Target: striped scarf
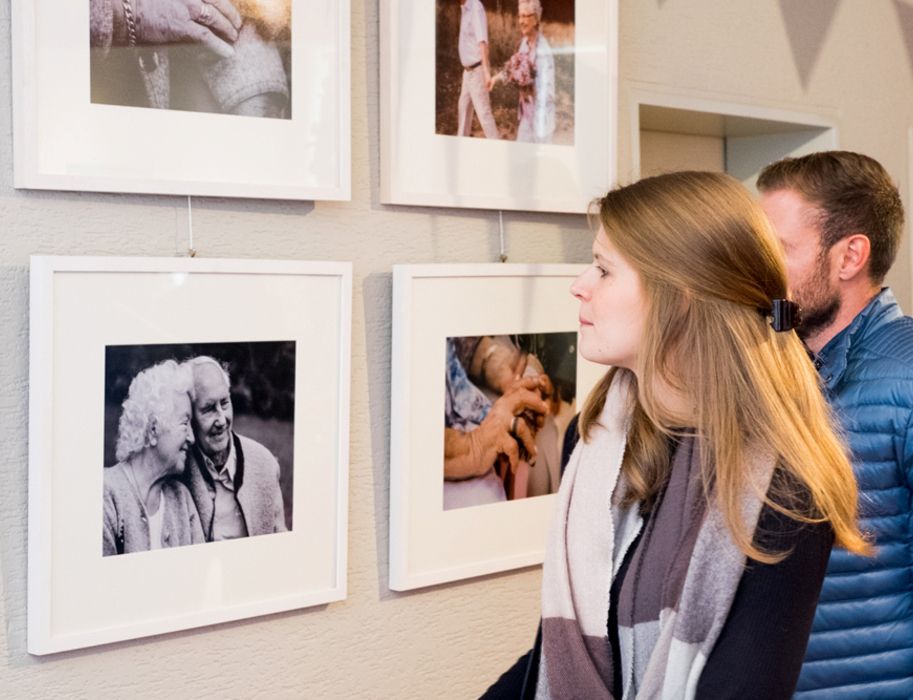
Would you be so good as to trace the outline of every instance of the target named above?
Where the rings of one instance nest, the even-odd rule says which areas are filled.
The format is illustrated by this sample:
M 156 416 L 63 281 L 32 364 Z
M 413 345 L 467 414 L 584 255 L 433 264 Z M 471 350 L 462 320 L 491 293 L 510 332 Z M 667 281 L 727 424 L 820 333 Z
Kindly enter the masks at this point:
M 693 698 L 699 677 L 727 618 L 747 558 L 732 541 L 718 508 L 706 509 L 702 490 L 693 485 L 694 476 L 700 486 L 695 439 L 686 439 L 676 452 L 679 483 L 666 485 L 665 516 L 645 531 L 621 588 L 618 611 L 621 670 L 625 698 Z M 579 441 L 561 483 L 543 571 L 542 610 L 542 651 L 537 689 L 537 699 L 612 698 L 612 652 L 606 630 L 613 577 L 644 524 L 637 505 L 625 508 L 612 504 L 624 488 L 621 470 L 629 411 L 629 382 L 618 376 L 611 386 L 598 424 L 591 428 L 588 442 Z M 754 483 L 766 493 L 774 468 L 774 458 L 758 450 L 747 463 Z M 742 501 L 744 522 L 756 523 L 763 503 L 753 489 L 747 489 Z M 671 575 L 659 582 L 655 576 L 662 568 Z M 678 552 L 670 563 L 667 555 Z

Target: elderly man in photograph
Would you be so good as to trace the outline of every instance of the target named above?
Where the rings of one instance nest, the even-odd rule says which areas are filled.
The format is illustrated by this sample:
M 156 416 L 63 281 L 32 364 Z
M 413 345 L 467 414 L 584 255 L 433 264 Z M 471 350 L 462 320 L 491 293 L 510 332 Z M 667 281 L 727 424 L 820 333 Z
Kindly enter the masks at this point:
M 860 493 L 861 530 L 873 534 L 877 552 L 870 560 L 833 548 L 796 694 L 797 699 L 913 698 L 913 318 L 903 315 L 890 289 L 881 285 L 898 251 L 903 225 L 903 208 L 897 188 L 879 162 L 857 153 L 833 151 L 786 159 L 766 167 L 757 180 L 763 206 L 784 247 L 792 296 L 802 309 L 798 331 L 809 350 L 833 408 L 849 442 Z
M 206 356 L 199 356 L 187 361 L 193 373 L 192 393 L 192 425 L 195 443 L 187 458 L 188 462 L 184 477 L 197 507 L 206 541 L 214 541 L 286 531 L 283 502 L 279 481 L 280 467 L 274 455 L 262 444 L 233 432 L 233 411 L 228 373 L 216 359 Z
M 486 138 L 495 139 L 500 138 L 491 107 L 489 94 L 491 78 L 487 21 L 484 7 L 481 0 L 460 0 L 461 8 L 461 15 L 459 37 L 459 57 L 463 67 L 461 92 L 458 103 L 458 136 L 471 136 L 473 113 L 477 115 Z

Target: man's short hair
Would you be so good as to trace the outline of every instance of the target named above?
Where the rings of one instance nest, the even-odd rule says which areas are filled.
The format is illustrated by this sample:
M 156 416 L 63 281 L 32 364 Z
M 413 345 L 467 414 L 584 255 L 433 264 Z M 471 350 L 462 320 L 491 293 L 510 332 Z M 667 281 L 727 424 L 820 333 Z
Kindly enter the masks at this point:
M 757 181 L 757 187 L 762 193 L 791 188 L 820 210 L 819 224 L 822 238 L 822 247 L 826 250 L 847 236 L 859 233 L 868 236 L 871 246 L 868 274 L 873 283 L 880 284 L 894 262 L 901 238 L 904 218 L 902 201 L 897 188 L 886 171 L 876 160 L 861 154 L 845 151 L 826 151 L 795 158 L 786 158 L 764 167 Z
M 230 376 L 226 365 L 220 362 L 211 356 L 199 355 L 188 360 L 184 363 L 190 368 L 193 374 L 194 381 L 191 385 L 190 396 L 192 401 L 196 403 L 196 394 L 195 377 L 197 368 L 209 364 L 213 365 L 220 371 L 225 383 L 226 387 L 231 388 Z

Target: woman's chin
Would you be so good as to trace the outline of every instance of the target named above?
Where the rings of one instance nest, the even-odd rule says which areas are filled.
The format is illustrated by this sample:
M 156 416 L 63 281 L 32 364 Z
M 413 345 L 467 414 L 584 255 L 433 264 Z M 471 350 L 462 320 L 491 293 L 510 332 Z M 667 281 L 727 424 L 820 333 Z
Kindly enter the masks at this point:
M 615 367 L 623 369 L 630 369 L 632 364 L 630 360 L 607 353 L 598 351 L 588 351 L 581 343 L 580 354 L 586 361 L 596 364 L 608 367 Z
M 605 353 L 600 351 L 599 349 L 589 348 L 586 343 L 581 342 L 579 346 L 579 352 L 581 357 L 591 363 L 607 365 L 605 364 L 612 364 L 605 361 Z

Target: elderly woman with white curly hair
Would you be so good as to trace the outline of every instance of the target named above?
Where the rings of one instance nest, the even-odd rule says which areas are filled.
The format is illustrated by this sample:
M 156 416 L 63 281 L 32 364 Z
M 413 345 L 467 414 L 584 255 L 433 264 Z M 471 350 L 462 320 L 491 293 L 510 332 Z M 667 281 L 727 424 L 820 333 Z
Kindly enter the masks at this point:
M 556 126 L 556 104 L 555 100 L 556 80 L 553 50 L 540 28 L 543 10 L 540 0 L 518 0 L 518 20 L 521 38 L 517 49 L 502 71 L 493 77 L 491 83 L 492 88 L 498 82 L 510 82 L 519 86 L 518 121 L 516 142 L 550 143 Z
M 191 425 L 191 406 L 189 393 L 193 384 L 190 369 L 170 359 L 138 372 L 131 382 L 119 422 L 116 449 L 117 464 L 104 469 L 103 556 L 192 544 L 205 541 L 195 506 L 187 488 L 175 478 L 184 470 L 187 452 L 194 441 Z

